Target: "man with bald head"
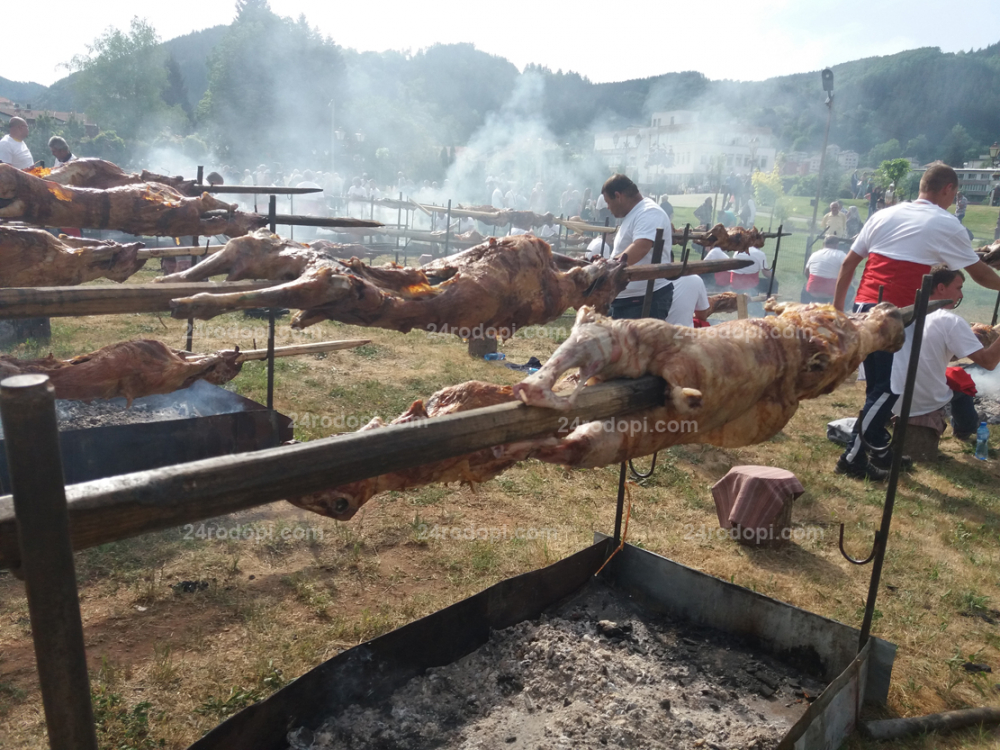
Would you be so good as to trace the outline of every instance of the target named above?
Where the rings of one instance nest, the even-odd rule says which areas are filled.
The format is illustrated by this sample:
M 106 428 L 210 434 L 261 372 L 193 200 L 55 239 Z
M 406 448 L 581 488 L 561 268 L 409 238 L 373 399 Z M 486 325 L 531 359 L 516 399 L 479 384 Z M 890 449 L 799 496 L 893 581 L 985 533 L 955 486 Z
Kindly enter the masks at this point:
M 19 117 L 11 117 L 8 124 L 9 134 L 0 139 L 0 161 L 22 170 L 30 168 L 34 162 L 32 155 L 24 141 L 28 135 L 29 129 L 25 120 Z

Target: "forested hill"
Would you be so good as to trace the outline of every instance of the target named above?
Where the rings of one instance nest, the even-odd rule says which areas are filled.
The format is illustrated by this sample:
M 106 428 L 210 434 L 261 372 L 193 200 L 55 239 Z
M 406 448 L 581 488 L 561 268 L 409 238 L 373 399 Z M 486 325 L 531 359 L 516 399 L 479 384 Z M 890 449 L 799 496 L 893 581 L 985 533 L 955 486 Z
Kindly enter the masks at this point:
M 488 120 L 521 94 L 526 79 L 532 80 L 537 112 L 557 138 L 585 149 L 592 129 L 647 124 L 652 112 L 673 109 L 698 109 L 705 119 L 723 123 L 735 120 L 772 128 L 783 150 L 815 150 L 820 144 L 827 115 L 819 73 L 814 71 L 753 82 L 710 80 L 698 72 L 680 72 L 621 82 L 596 84 L 578 75 L 531 65 L 522 73 L 508 61 L 477 50 L 470 44 L 440 45 L 415 53 L 360 53 L 340 47 L 286 18 L 286 38 L 304 40 L 325 59 L 325 66 L 298 76 L 310 84 L 297 93 L 290 106 L 303 109 L 304 119 L 315 119 L 318 139 L 325 106 L 334 98 L 342 126 L 375 133 L 380 127 L 392 130 L 393 147 L 406 148 L 399 133 L 412 129 L 422 142 L 461 146 Z M 835 115 L 830 142 L 876 159 L 908 155 L 919 159 L 944 158 L 956 163 L 975 155 L 1000 137 L 1000 42 L 985 49 L 951 54 L 929 47 L 835 65 Z M 238 21 L 163 42 L 171 72 L 173 98 L 181 91 L 195 131 L 201 132 L 214 123 L 198 120 L 194 114 L 202 103 L 202 119 L 219 109 L 210 89 L 212 59 L 241 53 Z M 244 64 L 246 81 L 238 82 L 239 70 L 223 71 L 216 79 L 253 94 L 254 109 L 267 106 L 268 88 L 271 67 L 295 54 L 264 46 Z M 70 76 L 47 88 L 0 78 L 0 96 L 52 109 L 82 109 Z M 283 100 L 281 86 L 270 94 L 272 101 Z

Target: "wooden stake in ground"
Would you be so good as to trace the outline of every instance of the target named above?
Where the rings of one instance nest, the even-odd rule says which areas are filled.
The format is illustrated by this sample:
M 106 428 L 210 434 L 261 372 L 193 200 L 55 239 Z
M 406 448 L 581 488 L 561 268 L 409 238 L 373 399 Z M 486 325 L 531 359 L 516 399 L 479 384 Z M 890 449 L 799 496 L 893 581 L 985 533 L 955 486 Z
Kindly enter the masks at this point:
M 322 353 L 333 351 L 355 348 L 372 342 L 370 340 L 358 339 L 354 340 L 339 340 L 281 347 L 275 347 L 274 352 L 274 357 L 283 357 Z M 258 349 L 241 352 L 235 360 L 240 363 L 248 361 L 263 360 L 267 358 L 268 349 Z

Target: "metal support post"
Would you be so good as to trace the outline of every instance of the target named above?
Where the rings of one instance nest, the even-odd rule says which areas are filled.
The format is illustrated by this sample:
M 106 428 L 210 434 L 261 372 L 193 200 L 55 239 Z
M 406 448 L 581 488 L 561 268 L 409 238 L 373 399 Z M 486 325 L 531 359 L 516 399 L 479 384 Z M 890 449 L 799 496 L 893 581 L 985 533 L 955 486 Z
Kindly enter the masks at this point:
M 664 246 L 664 230 L 661 228 L 657 230 L 653 246 L 651 264 L 661 264 Z M 642 307 L 641 317 L 645 318 L 649 316 L 651 309 L 652 299 L 654 292 L 654 279 L 650 279 L 647 283 L 645 294 Z
M 450 239 L 450 232 L 452 199 L 448 200 L 446 219 L 446 228 L 444 252 L 445 256 L 449 255 Z
M 267 354 L 267 392 L 266 405 L 268 410 L 273 410 L 274 380 L 274 374 L 275 358 L 274 354 L 275 346 L 276 308 L 268 308 L 268 331 Z
M 779 225 L 775 251 L 774 256 L 772 261 L 771 274 L 769 281 L 767 295 L 769 298 L 771 295 L 773 290 L 773 286 L 776 273 L 776 266 L 778 259 L 780 249 L 782 230 L 783 225 Z

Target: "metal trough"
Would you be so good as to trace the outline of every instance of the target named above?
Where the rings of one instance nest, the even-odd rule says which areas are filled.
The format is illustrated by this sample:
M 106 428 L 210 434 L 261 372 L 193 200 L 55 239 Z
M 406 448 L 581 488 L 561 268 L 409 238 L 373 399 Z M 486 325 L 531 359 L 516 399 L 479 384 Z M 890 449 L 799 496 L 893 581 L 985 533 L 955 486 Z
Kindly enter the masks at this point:
M 386 700 L 394 691 L 429 668 L 448 665 L 487 643 L 491 630 L 502 629 L 534 617 L 579 590 L 593 576 L 613 548 L 611 539 L 599 534 L 595 544 L 551 566 L 502 581 L 476 595 L 334 657 L 261 702 L 233 716 L 192 745 L 189 750 L 285 750 L 288 732 L 302 726 L 315 729 L 332 713 L 351 704 L 374 705 Z M 781 740 L 780 750 L 835 750 L 855 728 L 862 703 L 886 701 L 896 646 L 874 637 L 857 655 L 858 630 L 701 573 L 657 555 L 626 545 L 600 576 L 647 609 L 748 640 L 763 652 L 813 665 L 830 683 Z
M 149 416 L 147 421 L 61 430 L 59 434 L 65 484 L 72 484 L 229 454 L 255 451 L 276 446 L 294 436 L 290 419 L 240 395 L 203 381 L 197 381 L 191 387 L 168 394 L 145 397 L 133 401 L 132 411 L 137 417 L 146 411 L 171 410 L 175 417 Z M 11 491 L 5 441 L 0 437 L 0 481 L 4 491 Z M 125 400 L 119 398 L 106 402 L 114 411 L 124 411 Z

